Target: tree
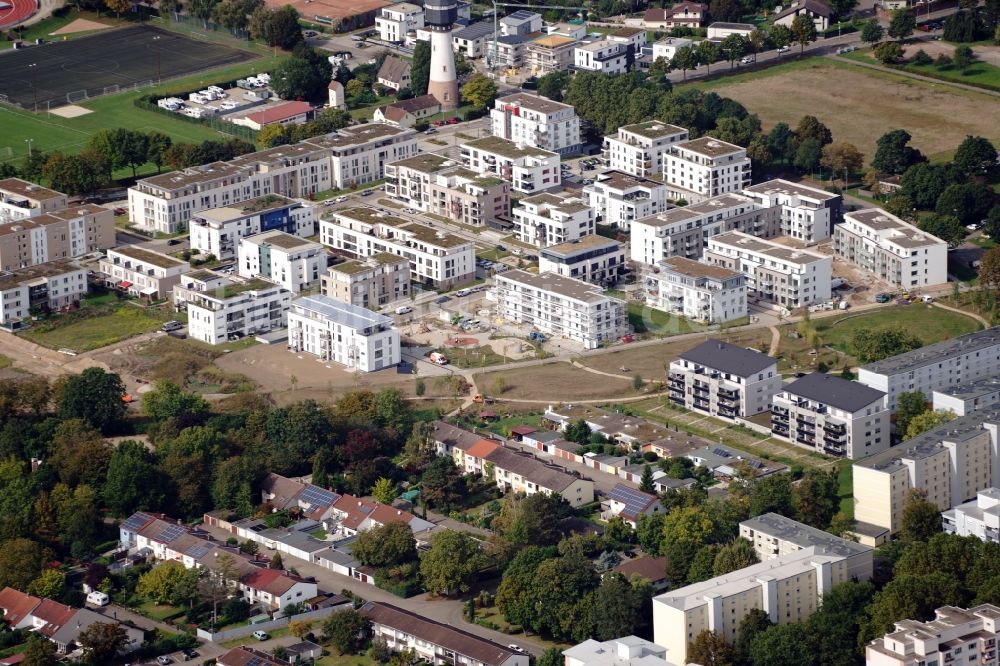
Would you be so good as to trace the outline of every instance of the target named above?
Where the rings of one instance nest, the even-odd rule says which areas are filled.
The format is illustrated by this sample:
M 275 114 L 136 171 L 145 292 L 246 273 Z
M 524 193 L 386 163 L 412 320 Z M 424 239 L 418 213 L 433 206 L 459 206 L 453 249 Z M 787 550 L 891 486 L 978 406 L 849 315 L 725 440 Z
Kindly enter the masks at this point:
M 720 45 L 721 52 L 723 56 L 730 64 L 732 69 L 737 61 L 750 51 L 750 44 L 748 39 L 742 35 L 737 33 L 733 33 L 724 38 Z
M 437 457 L 426 468 L 421 478 L 421 496 L 431 507 L 441 507 L 448 509 L 456 502 L 464 485 L 460 471 L 450 457 Z
M 979 272 L 979 280 L 985 285 L 995 287 L 1000 287 L 1000 247 L 995 247 L 985 252 L 982 257 Z
M 299 44 L 304 43 L 304 39 L 299 21 L 299 14 L 291 5 L 285 5 L 271 13 L 268 30 L 268 45 L 290 50 Z
M 93 150 L 103 155 L 110 163 L 113 168 L 131 167 L 135 178 L 136 167 L 145 163 L 148 157 L 149 137 L 144 133 L 123 128 L 100 130 L 91 137 L 88 146 Z
M 311 621 L 305 620 L 293 620 L 288 624 L 290 634 L 300 639 L 307 637 L 312 630 L 313 624 Z
M 777 48 L 789 47 L 792 42 L 794 36 L 790 27 L 782 24 L 777 24 L 770 27 L 769 35 L 771 43 Z
M 469 591 L 478 571 L 483 566 L 483 558 L 478 545 L 469 535 L 454 530 L 446 529 L 432 535 L 429 549 L 420 556 L 420 574 L 425 588 L 433 594 L 449 596 L 458 592 L 464 593 Z
M 24 538 L 15 538 L 0 542 L 0 590 L 4 587 L 10 587 L 21 590 L 25 590 L 35 578 L 39 576 L 49 557 L 50 553 L 38 543 L 30 539 Z
M 791 517 L 794 513 L 792 498 L 792 488 L 790 476 L 786 474 L 774 474 L 756 480 L 750 488 L 749 515 L 753 517 L 772 512 Z
M 125 627 L 117 622 L 106 623 L 100 622 L 94 622 L 77 635 L 77 641 L 84 651 L 85 659 L 92 664 L 106 664 L 111 662 L 116 655 L 123 651 L 131 642 Z
M 89 194 L 109 183 L 111 178 L 111 164 L 104 154 L 90 149 L 86 149 L 77 154 L 68 156 L 58 152 L 53 153 L 48 156 L 42 167 L 42 176 L 49 181 L 52 187 L 71 195 Z
M 120 18 L 121 13 L 130 11 L 132 8 L 131 0 L 105 0 L 104 4 L 106 5 L 108 9 L 116 13 L 116 18 Z
M 794 19 L 791 26 L 791 32 L 794 38 L 794 41 L 800 45 L 800 53 L 804 51 L 804 47 L 817 39 L 817 32 L 814 21 L 811 17 L 805 14 L 799 14 Z
M 409 525 L 401 520 L 395 520 L 380 526 L 374 527 L 358 535 L 352 546 L 352 554 L 362 565 L 380 568 L 393 566 L 416 560 L 417 556 L 415 539 Z
M 923 433 L 934 429 L 956 418 L 955 413 L 949 410 L 929 410 L 912 418 L 905 433 L 905 439 L 913 439 Z
M 589 443 L 591 435 L 591 428 L 583 419 L 579 419 L 566 425 L 564 432 L 565 438 L 569 441 L 581 444 L 585 444 Z
M 70 546 L 70 550 L 74 557 L 84 558 L 91 554 L 91 550 L 98 540 L 101 527 L 101 518 L 99 512 L 99 503 L 96 491 L 88 485 L 79 485 L 61 502 L 57 505 L 58 515 L 58 524 L 63 541 Z
M 497 96 L 498 92 L 496 83 L 491 79 L 480 73 L 476 73 L 462 86 L 461 95 L 462 101 L 472 105 L 474 109 L 481 111 L 492 105 Z
M 639 591 L 631 586 L 621 574 L 609 573 L 604 575 L 601 584 L 592 594 L 592 599 L 589 605 L 590 619 L 588 623 L 593 629 L 587 635 L 592 635 L 596 640 L 605 641 L 627 635 L 637 630 L 643 620 L 642 611 L 646 600 Z
M 815 140 L 821 147 L 833 142 L 832 131 L 814 116 L 808 115 L 802 117 L 794 131 L 794 136 L 793 145 L 797 148 L 804 142 L 811 139 Z
M 902 433 L 906 433 L 913 418 L 927 411 L 930 406 L 922 392 L 919 391 L 901 392 L 897 398 L 897 409 L 895 415 L 895 423 L 897 432 Z
M 50 599 L 59 599 L 65 591 L 65 574 L 56 569 L 46 569 L 35 579 L 30 583 L 26 590 L 28 594 L 30 594 Z
M 109 462 L 106 480 L 101 489 L 101 493 L 105 503 L 115 516 L 124 517 L 138 510 L 157 510 L 162 506 L 164 499 L 160 483 L 160 474 L 153 454 L 143 445 L 133 440 L 125 440 L 116 447 Z
M 156 165 L 158 174 L 165 163 L 167 152 L 172 145 L 172 138 L 168 135 L 155 130 L 152 130 L 147 133 L 147 160 Z
M 56 653 L 57 649 L 55 643 L 40 634 L 31 633 L 28 638 L 24 652 L 24 659 L 20 662 L 21 666 L 57 666 L 59 663 Z
M 894 10 L 887 32 L 888 36 L 893 39 L 901 41 L 910 37 L 913 33 L 916 27 L 916 18 L 913 12 L 907 8 Z
M 696 44 L 695 53 L 698 64 L 706 66 L 708 73 L 710 73 L 712 64 L 719 60 L 720 49 L 718 45 L 708 40 L 704 40 Z
M 289 125 L 272 124 L 266 125 L 257 132 L 257 141 L 265 147 L 273 147 L 281 145 L 286 145 L 292 143 L 293 128 Z
M 732 649 L 720 635 L 707 629 L 700 632 L 688 646 L 686 660 L 691 663 L 695 663 L 705 666 L 730 666 L 733 662 L 733 656 Z
M 714 558 L 712 576 L 719 576 L 748 567 L 759 562 L 751 542 L 745 539 L 737 538 L 731 543 L 721 547 Z
M 962 225 L 978 223 L 987 215 L 993 204 L 993 191 L 988 187 L 978 183 L 949 184 L 937 200 L 935 211 L 941 215 L 948 215 L 956 217 Z
M 997 166 L 997 151 L 989 140 L 978 136 L 967 136 L 957 148 L 954 157 L 954 163 L 961 172 L 968 175 L 975 175 L 988 172 Z
M 189 602 L 194 598 L 197 575 L 196 571 L 186 569 L 180 562 L 172 561 L 166 561 L 159 564 L 146 573 L 139 577 L 135 590 L 137 595 L 160 604 L 181 604 Z
M 563 98 L 563 92 L 568 84 L 570 77 L 569 72 L 559 70 L 551 72 L 538 78 L 536 89 L 537 94 L 548 98 L 554 101 L 561 102 Z
M 652 469 L 650 465 L 646 464 L 643 468 L 639 486 L 639 490 L 646 493 L 655 494 L 654 482 Z
M 900 537 L 905 541 L 911 542 L 918 541 L 927 541 L 935 534 L 939 533 L 942 527 L 941 516 L 941 510 L 934 504 L 928 500 L 926 491 L 914 488 L 907 491 L 904 502 L 900 525 Z
M 319 99 L 325 95 L 330 78 L 330 65 L 326 61 L 326 67 L 308 58 L 294 56 L 279 63 L 271 72 L 271 86 L 276 95 L 284 99 Z
M 953 55 L 953 64 L 956 69 L 963 73 L 967 71 L 971 66 L 976 58 L 976 57 L 970 46 L 964 45 L 960 45 L 955 48 Z
M 885 65 L 893 64 L 901 60 L 904 54 L 903 49 L 899 42 L 883 42 L 875 45 L 873 52 L 876 58 Z
M 864 156 L 853 144 L 846 142 L 839 142 L 834 144 L 829 144 L 823 148 L 820 162 L 823 167 L 828 169 L 833 173 L 840 173 L 843 177 L 844 186 L 847 185 L 851 175 L 859 171 L 864 164 Z
M 57 396 L 58 414 L 61 419 L 79 419 L 106 433 L 118 426 L 124 416 L 126 407 L 122 400 L 125 391 L 125 387 L 119 375 L 114 373 L 109 373 L 98 367 L 92 367 L 84 370 L 81 374 L 68 377 L 57 387 Z
M 698 65 L 698 58 L 696 53 L 692 47 L 688 46 L 684 46 L 677 50 L 670 62 L 670 67 L 675 70 L 682 70 L 683 79 L 686 81 L 686 71 L 690 69 L 695 69 Z
M 776 124 L 767 135 L 767 144 L 769 149 L 775 160 L 780 160 L 787 163 L 791 162 L 794 158 L 795 153 L 794 136 L 789 126 L 785 123 L 781 122 Z
M 547 648 L 537 659 L 534 666 L 563 666 L 565 659 L 560 648 Z
M 372 497 L 378 502 L 387 505 L 391 505 L 396 496 L 396 484 L 391 480 L 385 477 L 380 477 L 376 482 L 372 489 Z
M 872 167 L 880 173 L 889 174 L 903 174 L 911 165 L 924 160 L 923 155 L 916 149 L 908 145 L 912 137 L 906 130 L 896 129 L 883 134 L 876 142 L 876 151 L 871 163 Z
M 368 624 L 367 620 L 361 613 L 354 609 L 349 609 L 333 613 L 322 623 L 322 628 L 325 639 L 342 655 L 358 653 L 363 644 L 363 636 Z
M 733 0 L 712 0 L 709 4 L 709 13 L 713 21 L 731 22 L 739 20 L 741 15 L 741 9 L 739 4 Z
M 738 666 L 752 666 L 750 655 L 750 646 L 755 638 L 773 626 L 766 611 L 755 608 L 750 610 L 740 623 L 738 628 L 737 637 L 733 647 L 733 661 Z
M 920 229 L 941 239 L 948 243 L 949 247 L 955 247 L 961 243 L 968 234 L 968 230 L 962 224 L 959 219 L 951 215 L 943 215 L 935 213 L 926 216 L 919 219 L 918 225 Z
M 862 364 L 869 363 L 913 350 L 922 346 L 921 339 L 899 326 L 890 326 L 878 329 L 862 328 L 855 330 L 850 339 L 850 346 L 854 354 Z
M 421 96 L 427 94 L 427 90 L 430 76 L 430 64 L 431 52 L 429 43 L 421 40 L 417 42 L 414 48 L 411 66 L 411 82 L 410 86 L 414 96 Z
M 283 562 L 280 552 L 276 552 L 271 558 L 268 564 L 268 568 L 275 570 L 284 570 Z
M 792 490 L 792 500 L 797 520 L 818 529 L 824 529 L 828 526 L 839 507 L 839 487 L 836 473 L 810 468 Z
M 861 30 L 861 37 L 862 41 L 868 44 L 873 45 L 881 41 L 885 33 L 884 29 L 877 19 L 873 18 L 863 23 Z
M 793 162 L 795 168 L 804 173 L 813 173 L 822 161 L 822 146 L 816 139 L 807 139 L 801 142 L 796 150 Z

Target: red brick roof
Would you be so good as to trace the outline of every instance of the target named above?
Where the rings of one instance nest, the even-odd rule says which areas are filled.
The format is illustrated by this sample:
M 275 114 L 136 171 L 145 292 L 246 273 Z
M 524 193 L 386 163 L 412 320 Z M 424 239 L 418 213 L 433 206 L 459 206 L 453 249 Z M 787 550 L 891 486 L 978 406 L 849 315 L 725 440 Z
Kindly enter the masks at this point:
M 497 443 L 485 439 L 478 442 L 468 449 L 467 454 L 476 458 L 484 458 L 498 448 Z
M 31 615 L 47 623 L 38 630 L 48 637 L 52 636 L 76 614 L 77 610 L 73 608 L 57 602 L 47 599 L 43 599 L 37 608 L 32 611 Z
M 274 657 L 263 652 L 247 646 L 241 646 L 232 649 L 217 659 L 218 666 L 248 666 L 253 663 L 256 666 L 291 666 L 291 662 Z
M 281 104 L 273 105 L 266 109 L 261 111 L 249 114 L 246 118 L 260 125 L 265 125 L 282 121 L 311 111 L 312 107 L 308 102 L 292 101 Z
M 0 609 L 4 610 L 3 620 L 12 625 L 17 624 L 33 611 L 40 604 L 41 599 L 6 586 L 0 593 Z

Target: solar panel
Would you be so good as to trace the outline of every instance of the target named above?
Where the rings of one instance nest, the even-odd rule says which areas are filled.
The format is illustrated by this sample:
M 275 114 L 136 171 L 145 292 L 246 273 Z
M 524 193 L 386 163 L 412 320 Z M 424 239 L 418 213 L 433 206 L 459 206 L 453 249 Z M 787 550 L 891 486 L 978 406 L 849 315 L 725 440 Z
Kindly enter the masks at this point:
M 614 487 L 608 495 L 610 499 L 625 504 L 623 512 L 629 515 L 636 515 L 642 511 L 650 502 L 651 496 L 638 490 L 619 484 Z
M 148 522 L 150 517 L 146 514 L 142 513 L 135 513 L 122 523 L 122 529 L 129 531 L 135 531 L 139 529 Z
M 160 539 L 168 543 L 180 537 L 185 533 L 184 529 L 177 525 L 169 525 L 160 533 Z
M 298 498 L 302 501 L 313 506 L 321 506 L 325 507 L 333 504 L 337 497 L 335 493 L 313 485 L 307 485 Z
M 766 466 L 763 462 L 754 460 L 750 462 L 751 467 L 755 469 L 764 469 Z
M 208 554 L 211 550 L 211 546 L 208 544 L 198 544 L 188 549 L 186 555 L 194 559 L 199 559 Z
M 257 655 L 251 655 L 249 659 L 246 661 L 244 666 L 266 666 L 269 661 Z
M 723 457 L 731 457 L 731 453 L 724 449 L 716 447 L 713 451 L 715 455 Z

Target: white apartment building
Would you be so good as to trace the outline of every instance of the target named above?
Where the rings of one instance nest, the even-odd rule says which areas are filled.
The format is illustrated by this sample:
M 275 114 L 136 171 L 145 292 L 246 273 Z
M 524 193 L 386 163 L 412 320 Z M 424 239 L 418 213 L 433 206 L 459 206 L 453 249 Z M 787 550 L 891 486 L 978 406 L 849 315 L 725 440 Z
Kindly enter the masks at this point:
M 117 243 L 113 211 L 94 204 L 78 204 L 73 207 L 38 213 L 39 207 L 30 208 L 32 215 L 0 224 L 0 270 L 13 270 L 61 259 L 71 259 L 112 247 Z
M 771 408 L 771 426 L 773 435 L 821 454 L 856 459 L 879 453 L 888 449 L 890 444 L 890 413 L 886 404 L 886 394 L 858 383 L 824 373 L 816 372 L 797 379 L 786 385 L 774 396 Z
M 667 648 L 667 654 L 679 663 L 687 663 L 689 643 L 704 630 L 716 632 L 731 646 L 737 638 L 740 624 L 751 609 L 764 610 L 774 624 L 786 624 L 805 620 L 818 609 L 823 595 L 836 585 L 849 580 L 847 557 L 820 546 L 810 547 L 721 576 L 671 591 L 653 598 L 653 622 L 654 642 Z
M 628 50 L 625 44 L 615 41 L 605 39 L 579 44 L 574 48 L 574 67 L 578 70 L 603 73 L 610 75 L 625 73 L 629 66 Z
M 484 225 L 501 217 L 510 216 L 510 184 L 501 178 L 490 175 L 480 175 L 445 156 L 432 153 L 423 153 L 386 166 L 386 178 L 385 191 L 387 195 L 423 212 L 437 214 L 465 224 Z
M 382 213 L 373 208 L 355 207 L 333 211 L 331 218 L 320 221 L 320 238 L 322 243 L 337 250 L 345 251 L 360 259 L 365 259 L 381 253 L 387 253 L 409 259 L 411 281 L 424 283 L 437 287 L 461 284 L 475 279 L 475 246 L 473 242 L 400 217 Z
M 1000 543 L 1000 488 L 991 487 L 979 491 L 974 500 L 959 505 L 942 513 L 942 524 L 944 532 L 961 536 L 974 536 L 984 541 Z
M 992 376 L 965 384 L 933 390 L 931 402 L 934 410 L 943 411 L 951 411 L 961 417 L 1000 402 L 1000 377 Z
M 628 49 L 634 58 L 638 56 L 642 47 L 647 44 L 647 32 L 645 28 L 633 27 L 626 26 L 617 29 L 607 34 L 607 39 L 625 45 Z
M 213 345 L 222 344 L 231 339 L 257 334 L 285 327 L 292 296 L 291 292 L 270 281 L 258 278 L 240 279 L 205 270 L 182 274 L 180 284 L 174 287 L 174 303 L 176 308 L 187 312 L 189 337 Z
M 243 155 L 226 162 L 218 162 L 141 179 L 128 192 L 130 220 L 140 228 L 171 234 L 187 228 L 189 220 L 199 211 L 224 207 L 270 194 L 305 198 L 324 190 L 355 186 L 383 178 L 385 164 L 417 154 L 416 131 L 382 124 L 370 123 L 348 127 L 325 136 L 314 137 L 290 146 L 279 146 Z
M 466 167 L 481 175 L 494 175 L 510 183 L 514 190 L 528 194 L 534 193 L 560 186 L 561 182 L 560 169 L 560 158 L 557 153 L 516 143 L 508 140 L 496 137 L 486 137 L 461 144 L 461 154 Z
M 413 32 L 424 26 L 424 12 L 422 7 L 408 2 L 403 2 L 382 8 L 379 14 L 375 19 L 375 26 L 378 31 L 380 40 L 397 43 L 404 42 L 408 33 Z
M 517 143 L 559 153 L 564 155 L 578 152 L 581 145 L 580 120 L 572 106 L 551 100 L 542 96 L 525 93 L 517 93 L 495 99 L 495 105 L 490 114 L 493 135 Z
M 1000 426 L 1000 405 L 954 420 L 883 452 L 855 462 L 853 466 L 855 517 L 863 534 L 870 534 L 876 539 L 899 532 L 906 494 L 911 489 L 921 489 L 927 492 L 927 499 L 943 511 L 962 504 L 982 490 L 1000 486 L 1000 445 L 996 432 Z
M 646 302 L 650 307 L 693 320 L 706 323 L 722 323 L 747 318 L 747 278 L 743 273 L 715 266 L 708 265 L 682 257 L 673 257 L 657 263 L 657 271 L 645 273 L 645 290 Z
M 321 244 L 275 230 L 241 239 L 239 248 L 238 271 L 240 275 L 246 278 L 260 277 L 275 283 L 293 293 L 297 293 L 319 283 L 321 273 L 325 271 L 327 264 L 327 252 Z
M 675 666 L 666 660 L 666 648 L 633 635 L 602 642 L 590 639 L 563 651 L 566 666 Z
M 777 361 L 765 354 L 717 340 L 710 339 L 679 355 L 670 364 L 668 374 L 669 399 L 680 406 L 716 416 L 732 419 L 751 416 L 765 411 L 769 408 L 772 396 L 781 389 L 781 376 L 777 370 Z
M 688 129 L 655 120 L 635 124 L 619 127 L 617 135 L 604 137 L 602 154 L 609 168 L 645 178 L 662 175 L 664 168 L 664 157 L 673 145 L 690 140 Z
M 835 227 L 833 248 L 836 255 L 870 273 L 874 276 L 899 288 L 910 290 L 947 283 L 947 246 L 946 242 L 911 225 L 879 208 L 844 213 L 844 222 Z
M 108 249 L 106 257 L 100 260 L 99 269 L 108 286 L 123 290 L 132 295 L 157 300 L 168 298 L 174 286 L 180 283 L 180 276 L 191 268 L 189 263 L 152 249 L 146 244 L 137 244 Z
M 842 196 L 782 179 L 775 179 L 744 188 L 742 193 L 751 198 L 760 206 L 765 208 L 779 207 L 781 211 L 780 222 L 780 234 L 809 244 L 818 243 L 830 237 L 834 223 L 838 221 L 841 213 Z
M 65 260 L 58 260 L 25 268 L 0 272 L 0 326 L 14 328 L 37 311 L 45 312 L 54 311 L 78 303 L 88 290 L 87 271 L 73 263 Z
M 679 208 L 669 208 L 663 212 L 640 219 L 632 223 L 630 253 L 633 261 L 652 266 L 664 259 L 677 256 L 696 260 L 701 258 L 709 238 L 729 231 L 742 231 L 757 237 L 769 237 L 775 235 L 777 228 L 777 212 L 773 209 L 763 209 L 748 198 L 739 194 L 725 194 Z
M 903 392 L 920 391 L 931 401 L 933 391 L 943 391 L 1000 375 L 1000 328 L 993 327 L 922 347 L 909 352 L 861 366 L 858 373 L 859 382 L 888 394 L 888 406 L 891 411 L 895 411 L 899 394 Z
M 739 526 L 739 536 L 753 544 L 754 549 L 761 563 L 811 547 L 819 547 L 846 557 L 849 577 L 861 581 L 871 579 L 874 571 L 873 548 L 834 535 L 799 522 L 777 513 L 766 513 L 741 522 Z
M 330 298 L 368 309 L 375 309 L 410 296 L 410 272 L 408 259 L 393 254 L 383 253 L 374 255 L 363 261 L 357 260 L 346 261 L 328 268 L 326 275 L 321 276 L 321 292 Z
M 663 157 L 663 176 L 668 188 L 668 197 L 694 203 L 723 194 L 740 191 L 751 183 L 751 161 L 744 148 L 712 137 L 702 137 L 672 145 L 670 152 Z
M 495 276 L 495 294 L 499 316 L 510 322 L 530 325 L 549 336 L 564 336 L 581 344 L 588 349 L 598 348 L 602 343 L 613 341 L 630 332 L 625 301 L 604 294 L 601 288 L 583 281 L 554 274 L 535 274 L 520 270 L 510 270 Z
M 524 9 L 520 9 L 500 19 L 499 23 L 501 34 L 505 36 L 513 35 L 524 36 L 542 31 L 543 21 L 541 15 Z
M 771 302 L 789 310 L 831 300 L 832 258 L 810 251 L 792 248 L 740 232 L 733 231 L 708 238 L 708 246 L 705 252 L 705 261 L 710 264 L 740 271 L 749 277 L 749 297 Z
M 352 370 L 370 372 L 398 365 L 400 361 L 400 340 L 398 331 L 390 318 L 360 307 L 320 295 L 301 297 L 292 301 L 288 316 L 288 345 L 291 352 L 312 354 L 324 362 L 332 361 Z
M 67 208 L 67 195 L 19 178 L 0 179 L 0 224 L 16 221 Z
M 869 643 L 865 649 L 866 666 L 928 666 L 970 664 L 977 664 L 981 666 L 995 666 L 999 664 L 997 647 L 998 619 L 1000 615 L 1000 607 L 990 604 L 983 604 L 966 610 L 955 606 L 945 606 L 937 609 L 933 620 L 926 622 L 907 619 L 896 622 L 893 631 Z
M 189 224 L 190 248 L 199 250 L 204 256 L 210 254 L 221 260 L 236 259 L 240 238 L 275 230 L 301 237 L 313 236 L 316 232 L 315 207 L 277 195 L 266 195 L 229 206 L 201 211 L 191 217 Z
M 542 193 L 522 199 L 517 207 L 512 210 L 515 236 L 522 242 L 538 247 L 544 247 L 572 241 L 594 233 L 596 224 L 594 210 L 579 198 L 569 194 Z
M 624 251 L 619 241 L 592 234 L 578 239 L 545 247 L 539 253 L 539 273 L 552 273 L 567 277 L 581 279 L 587 282 L 604 286 L 612 286 L 622 277 L 626 269 Z
M 653 62 L 661 58 L 668 62 L 674 58 L 678 50 L 685 47 L 693 47 L 694 43 L 691 39 L 679 37 L 667 37 L 655 42 L 652 46 L 652 58 Z
M 598 219 L 605 224 L 612 225 L 627 232 L 631 230 L 632 221 L 665 212 L 670 206 L 667 202 L 667 188 L 663 183 L 613 169 L 597 175 L 591 184 L 582 188 L 582 195 L 587 204 L 595 210 Z

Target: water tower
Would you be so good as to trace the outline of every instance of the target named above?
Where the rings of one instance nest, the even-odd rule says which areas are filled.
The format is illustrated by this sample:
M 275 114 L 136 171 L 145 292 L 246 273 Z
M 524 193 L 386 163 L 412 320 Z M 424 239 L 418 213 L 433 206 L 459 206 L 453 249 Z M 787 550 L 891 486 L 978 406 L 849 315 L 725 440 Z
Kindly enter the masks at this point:
M 428 93 L 434 96 L 445 110 L 457 108 L 459 101 L 459 93 L 452 40 L 452 28 L 457 18 L 458 0 L 426 0 L 424 7 L 425 26 L 430 30 L 431 60 Z

